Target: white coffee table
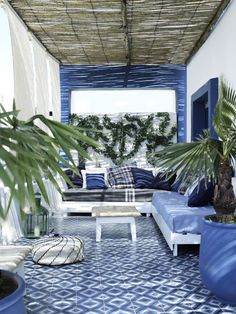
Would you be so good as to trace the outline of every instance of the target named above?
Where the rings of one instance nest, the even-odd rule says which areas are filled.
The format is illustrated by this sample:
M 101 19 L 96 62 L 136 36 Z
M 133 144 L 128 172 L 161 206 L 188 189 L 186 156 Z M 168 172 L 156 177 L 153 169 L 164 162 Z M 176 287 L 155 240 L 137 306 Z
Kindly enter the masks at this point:
M 96 219 L 96 241 L 99 242 L 101 241 L 102 224 L 108 224 L 115 223 L 113 224 L 123 223 L 130 224 L 131 233 L 132 241 L 136 241 L 136 230 L 135 217 L 137 217 L 141 215 L 139 211 L 133 206 L 117 206 L 113 205 L 115 206 L 97 206 L 92 208 L 92 216 L 97 218 Z

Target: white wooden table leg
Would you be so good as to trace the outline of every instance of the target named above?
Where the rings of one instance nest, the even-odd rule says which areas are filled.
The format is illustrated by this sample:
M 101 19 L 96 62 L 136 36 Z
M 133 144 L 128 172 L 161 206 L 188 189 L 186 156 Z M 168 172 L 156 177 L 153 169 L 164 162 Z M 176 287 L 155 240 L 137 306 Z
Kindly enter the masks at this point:
M 173 256 L 178 256 L 178 246 L 179 245 L 175 244 L 173 246 Z
M 135 221 L 134 218 L 130 224 L 131 232 L 132 241 L 136 241 L 136 228 Z
M 96 220 L 96 242 L 100 242 L 101 240 L 101 236 L 102 226 L 99 220 L 97 218 Z

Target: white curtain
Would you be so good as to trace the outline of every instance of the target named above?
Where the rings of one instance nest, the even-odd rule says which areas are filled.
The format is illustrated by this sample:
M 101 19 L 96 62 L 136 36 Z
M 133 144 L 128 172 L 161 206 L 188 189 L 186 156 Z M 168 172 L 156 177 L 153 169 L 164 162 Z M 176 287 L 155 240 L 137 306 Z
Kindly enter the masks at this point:
M 25 25 L 7 4 L 5 8 L 8 16 L 11 36 L 13 56 L 14 74 L 15 98 L 17 107 L 20 111 L 19 117 L 24 120 L 29 118 L 36 113 L 45 115 L 48 118 L 51 110 L 53 119 L 60 121 L 60 81 L 59 64 L 52 56 L 48 54 L 43 46 L 36 40 L 34 36 L 29 33 Z
M 31 48 L 29 39 L 29 35 L 27 30 L 23 23 L 19 20 L 9 7 L 6 4 L 5 8 L 8 16 L 11 36 L 12 46 L 13 59 L 14 77 L 14 82 L 15 96 L 16 106 L 20 111 L 19 118 L 24 120 L 30 117 L 35 114 L 34 92 L 34 88 L 33 84 L 34 80 L 33 67 L 33 62 Z
M 35 97 L 36 105 L 35 112 L 38 114 L 42 114 L 46 117 L 48 118 L 49 116 L 49 92 L 48 77 L 47 58 L 47 54 L 46 52 L 38 42 L 32 38 L 32 50 L 34 62 L 34 68 L 35 72 L 34 73 L 35 77 L 34 81 L 35 87 L 34 86 L 35 93 Z
M 47 52 L 35 38 L 34 36 L 29 33 L 25 25 L 15 13 L 10 6 L 6 3 L 5 8 L 8 17 L 11 36 L 14 74 L 14 83 L 16 106 L 20 111 L 19 118 L 25 120 L 37 113 L 49 117 L 49 112 L 52 111 L 52 119 L 60 120 L 60 84 L 59 63 L 51 56 Z M 2 222 L 2 235 L 8 243 L 23 235 L 18 206 L 13 202 L 6 222 Z M 2 186 L 0 193 L 0 197 L 4 197 L 4 201 L 8 202 L 10 195 Z M 1 220 L 0 225 L 1 228 Z
M 55 61 L 56 60 L 49 55 L 48 56 L 48 72 L 49 88 L 50 102 L 51 106 L 50 111 L 52 111 L 53 115 L 53 119 L 59 121 L 61 120 L 61 111 L 60 90 L 60 72 L 59 63 Z
M 12 200 L 11 204 L 7 218 L 4 222 L 0 220 L 1 237 L 0 241 L 4 244 L 8 244 L 11 243 L 19 238 L 23 236 L 23 230 L 19 206 L 13 201 Z M 4 186 L 0 186 L 0 196 L 1 204 L 6 208 L 8 203 L 10 199 L 10 193 L 8 189 L 3 187 Z

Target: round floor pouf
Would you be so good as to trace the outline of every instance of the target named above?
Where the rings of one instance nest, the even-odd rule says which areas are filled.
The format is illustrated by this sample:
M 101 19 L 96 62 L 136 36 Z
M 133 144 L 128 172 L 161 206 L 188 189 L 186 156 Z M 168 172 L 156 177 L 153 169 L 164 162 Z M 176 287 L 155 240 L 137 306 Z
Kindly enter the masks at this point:
M 59 236 L 57 237 L 45 237 L 39 240 L 34 244 L 32 252 L 32 257 L 34 262 L 38 264 L 47 265 L 64 265 L 74 263 L 80 261 L 82 261 L 84 257 L 83 253 L 84 249 L 84 242 L 79 237 L 67 236 Z

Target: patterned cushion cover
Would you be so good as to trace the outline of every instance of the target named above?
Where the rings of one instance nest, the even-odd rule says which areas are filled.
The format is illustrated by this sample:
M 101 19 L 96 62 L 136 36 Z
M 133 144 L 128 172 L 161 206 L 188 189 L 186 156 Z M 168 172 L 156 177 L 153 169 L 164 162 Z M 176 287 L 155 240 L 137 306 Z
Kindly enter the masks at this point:
M 45 237 L 39 240 L 34 244 L 32 252 L 32 258 L 35 263 L 45 265 L 64 265 L 74 263 L 80 261 L 82 261 L 84 257 L 83 252 L 84 246 L 84 242 L 79 237 L 65 236 L 61 236 L 57 237 Z
M 110 168 L 108 172 L 108 181 L 110 185 L 114 188 L 133 188 L 135 187 L 134 180 L 131 168 L 129 167 L 123 166 L 125 167 L 118 167 Z

